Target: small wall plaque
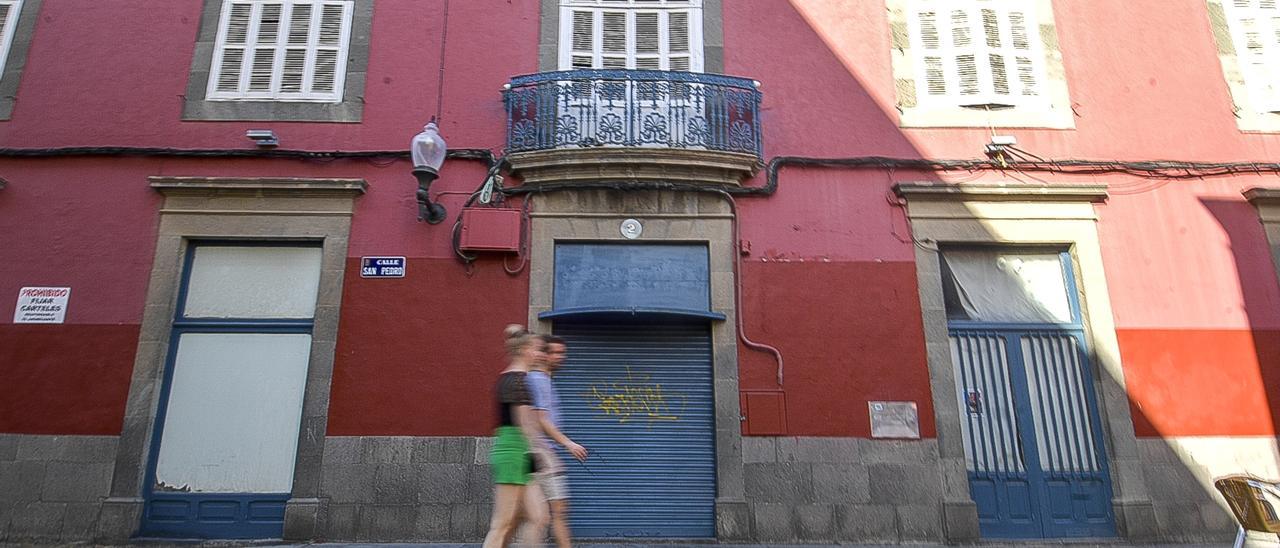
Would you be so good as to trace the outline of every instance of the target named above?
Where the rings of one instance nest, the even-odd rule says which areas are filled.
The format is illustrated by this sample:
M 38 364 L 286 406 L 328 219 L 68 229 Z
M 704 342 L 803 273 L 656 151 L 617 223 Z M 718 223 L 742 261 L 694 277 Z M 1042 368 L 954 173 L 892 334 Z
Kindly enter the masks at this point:
M 917 406 L 915 402 L 869 401 L 869 406 L 872 438 L 881 438 L 920 439 Z
M 643 228 L 642 224 L 637 219 L 625 219 L 620 226 L 620 231 L 623 236 L 628 239 L 636 239 L 642 234 Z

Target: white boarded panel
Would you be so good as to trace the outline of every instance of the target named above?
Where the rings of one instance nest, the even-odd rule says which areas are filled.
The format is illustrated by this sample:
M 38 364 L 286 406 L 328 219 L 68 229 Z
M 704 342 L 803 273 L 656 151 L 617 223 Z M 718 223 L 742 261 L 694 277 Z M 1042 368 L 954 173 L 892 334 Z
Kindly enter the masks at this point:
M 1011 252 L 1000 250 L 972 249 L 944 251 L 946 283 L 952 286 L 957 299 L 948 303 L 948 314 L 951 319 L 960 319 L 998 322 L 1069 323 L 1073 320 L 1065 271 L 1060 254 L 1052 252 Z
M 310 318 L 314 316 L 320 274 L 322 251 L 319 247 L 257 247 L 235 246 L 199 246 L 195 252 L 183 316 L 189 318 Z
M 291 491 L 311 338 L 310 334 L 184 333 L 179 340 L 157 465 L 157 491 L 171 489 L 193 492 L 244 493 L 287 493 Z

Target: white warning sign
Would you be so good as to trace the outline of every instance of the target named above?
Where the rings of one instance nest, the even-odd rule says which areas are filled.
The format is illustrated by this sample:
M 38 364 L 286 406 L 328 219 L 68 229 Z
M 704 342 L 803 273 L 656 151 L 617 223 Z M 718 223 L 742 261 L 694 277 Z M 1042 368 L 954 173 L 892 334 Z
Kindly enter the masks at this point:
M 71 288 L 67 287 L 24 287 L 19 291 L 13 323 L 35 323 L 60 324 L 64 322 Z

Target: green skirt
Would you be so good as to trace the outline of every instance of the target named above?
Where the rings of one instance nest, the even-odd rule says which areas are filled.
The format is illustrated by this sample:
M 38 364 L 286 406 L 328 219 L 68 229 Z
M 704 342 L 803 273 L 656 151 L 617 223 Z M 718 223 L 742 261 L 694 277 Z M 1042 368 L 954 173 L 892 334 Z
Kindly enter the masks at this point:
M 495 484 L 506 484 L 525 485 L 531 481 L 531 464 L 529 460 L 529 446 L 519 427 L 513 426 L 501 426 L 496 430 L 494 442 L 490 457 L 493 478 Z

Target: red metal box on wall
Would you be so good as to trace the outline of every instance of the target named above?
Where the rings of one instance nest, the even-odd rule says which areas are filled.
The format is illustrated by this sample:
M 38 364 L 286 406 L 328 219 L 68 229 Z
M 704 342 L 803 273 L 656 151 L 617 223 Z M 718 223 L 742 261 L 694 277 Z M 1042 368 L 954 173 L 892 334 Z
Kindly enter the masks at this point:
M 521 215 L 519 210 L 506 208 L 465 208 L 462 213 L 462 223 L 460 237 L 460 249 L 467 251 L 484 251 L 519 252 L 521 229 Z

